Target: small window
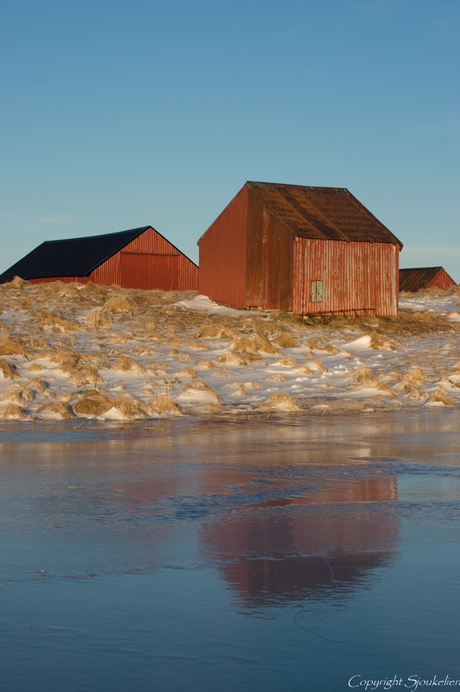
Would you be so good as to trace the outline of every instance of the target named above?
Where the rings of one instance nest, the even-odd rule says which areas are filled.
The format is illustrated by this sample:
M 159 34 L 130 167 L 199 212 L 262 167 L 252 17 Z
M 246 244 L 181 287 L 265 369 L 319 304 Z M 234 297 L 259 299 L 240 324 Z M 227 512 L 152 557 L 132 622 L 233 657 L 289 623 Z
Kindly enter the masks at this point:
M 325 285 L 324 281 L 312 281 L 311 286 L 311 294 L 310 298 L 311 302 L 320 302 L 325 300 Z

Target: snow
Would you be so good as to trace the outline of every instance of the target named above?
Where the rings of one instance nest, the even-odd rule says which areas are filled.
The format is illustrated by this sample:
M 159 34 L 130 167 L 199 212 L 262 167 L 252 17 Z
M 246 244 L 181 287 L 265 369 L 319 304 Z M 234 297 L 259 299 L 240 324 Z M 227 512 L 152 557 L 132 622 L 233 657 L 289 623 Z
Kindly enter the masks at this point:
M 124 291 L 118 288 L 76 286 L 57 290 L 50 284 L 14 286 L 0 286 L 0 417 L 33 420 L 72 417 L 120 421 L 137 418 L 188 415 L 264 414 L 277 410 L 293 416 L 299 410 L 331 413 L 339 411 L 368 412 L 384 409 L 460 406 L 460 314 L 455 293 L 434 297 L 428 292 L 401 297 L 400 306 L 415 314 L 429 311 L 443 316 L 440 322 L 423 329 L 424 317 L 420 314 L 420 329 L 413 332 L 376 317 L 335 324 L 304 325 L 301 321 L 269 312 L 237 310 L 219 305 L 205 296 L 166 294 L 160 299 L 143 291 Z M 275 340 L 282 334 L 289 334 L 300 345 L 289 348 L 278 347 Z M 108 307 L 117 296 L 133 307 L 117 312 Z M 88 316 L 96 314 L 105 320 L 99 327 Z M 92 404 L 85 413 L 79 403 L 83 398 Z M 56 315 L 56 325 L 49 315 Z
M 198 295 L 191 299 L 183 300 L 172 304 L 178 307 L 184 309 L 202 310 L 212 314 L 236 316 L 241 316 L 242 312 L 241 310 L 236 310 L 219 304 L 211 300 L 206 296 L 202 295 Z

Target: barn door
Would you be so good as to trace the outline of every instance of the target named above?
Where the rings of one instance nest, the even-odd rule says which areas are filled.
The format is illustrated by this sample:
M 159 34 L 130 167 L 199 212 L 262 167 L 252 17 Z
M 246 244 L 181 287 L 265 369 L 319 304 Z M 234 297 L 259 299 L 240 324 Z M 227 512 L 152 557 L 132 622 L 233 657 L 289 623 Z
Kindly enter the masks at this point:
M 122 253 L 120 255 L 121 285 L 124 288 L 149 289 L 149 255 L 140 253 Z
M 150 255 L 150 278 L 151 284 L 150 288 L 154 288 L 169 291 L 178 290 L 179 278 L 179 255 Z
M 156 254 L 129 252 L 120 252 L 121 286 L 125 288 L 134 288 L 146 290 L 158 289 L 167 291 L 178 290 L 179 278 L 179 255 Z

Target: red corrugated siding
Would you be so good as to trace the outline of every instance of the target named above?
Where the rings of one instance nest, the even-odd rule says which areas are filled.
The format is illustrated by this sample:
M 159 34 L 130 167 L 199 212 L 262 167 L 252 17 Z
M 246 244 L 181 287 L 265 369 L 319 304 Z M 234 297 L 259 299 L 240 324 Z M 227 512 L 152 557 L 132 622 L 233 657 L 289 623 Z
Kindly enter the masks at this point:
M 247 208 L 248 192 L 247 188 L 243 188 L 202 237 L 199 242 L 200 263 L 199 284 L 199 292 L 218 302 L 229 304 L 233 307 L 246 307 L 246 257 L 247 235 Z
M 378 243 L 331 241 L 297 238 L 294 245 L 294 292 L 293 311 L 298 314 L 304 314 L 324 312 L 356 311 L 360 314 L 364 314 L 364 310 L 371 310 L 381 316 L 397 315 L 398 284 L 399 276 L 398 259 L 399 247 L 388 243 Z M 325 283 L 325 300 L 318 302 L 311 302 L 312 281 L 320 281 Z
M 57 277 L 33 279 L 30 283 L 38 283 L 56 281 L 61 281 L 65 283 L 77 282 L 85 284 L 91 281 L 96 284 L 105 285 L 118 285 L 127 288 L 159 289 L 166 290 L 198 290 L 198 267 L 170 243 L 152 228 L 149 228 L 120 251 L 105 261 L 87 277 Z M 134 272 L 122 276 L 121 265 L 121 257 L 123 253 L 138 253 L 139 265 L 139 275 L 137 279 Z M 155 255 L 154 264 L 159 268 L 160 272 L 150 271 L 147 279 L 146 272 L 142 270 L 145 264 L 143 254 Z M 171 255 L 177 256 L 177 280 L 169 278 L 171 273 Z M 164 267 L 160 266 L 161 262 L 163 262 Z
M 246 306 L 260 306 L 266 309 L 277 308 L 287 311 L 292 311 L 293 234 L 263 206 L 260 200 L 250 191 L 248 195 L 248 224 Z
M 427 284 L 427 288 L 431 288 L 436 287 L 441 289 L 446 290 L 453 286 L 457 285 L 456 283 L 448 274 L 444 269 L 441 269 L 431 281 Z

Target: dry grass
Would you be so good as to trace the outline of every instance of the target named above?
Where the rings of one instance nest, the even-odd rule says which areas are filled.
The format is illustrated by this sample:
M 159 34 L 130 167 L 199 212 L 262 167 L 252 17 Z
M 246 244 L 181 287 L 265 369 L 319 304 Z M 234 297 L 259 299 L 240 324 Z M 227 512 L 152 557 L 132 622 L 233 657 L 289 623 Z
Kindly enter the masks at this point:
M 305 366 L 301 366 L 297 368 L 296 371 L 298 374 L 309 375 L 313 375 L 313 372 L 309 367 Z
M 23 419 L 28 417 L 28 411 L 16 403 L 8 403 L 0 408 L 0 418 L 7 419 L 18 420 Z
M 320 359 L 314 359 L 316 360 L 309 361 L 309 363 L 314 365 L 316 370 L 324 372 L 328 372 L 328 367 L 324 366 Z M 305 366 L 305 368 L 308 369 L 308 365 Z
M 37 308 L 34 312 L 34 321 L 38 322 L 41 328 L 46 329 L 59 333 L 77 332 L 81 331 L 81 328 L 75 320 L 68 319 L 58 312 L 54 310 L 53 311 L 47 310 L 39 310 Z
M 196 378 L 198 377 L 195 369 L 193 366 L 187 366 L 189 367 L 185 368 L 179 372 L 178 371 L 178 376 L 188 377 L 192 378 Z
M 277 392 L 271 396 L 266 399 L 264 403 L 260 406 L 258 408 L 259 411 L 272 411 L 276 409 L 287 412 L 292 412 L 299 411 L 300 409 L 295 400 L 288 394 L 284 392 Z
M 217 367 L 212 361 L 208 360 L 203 360 L 198 363 L 197 362 L 196 369 L 201 370 L 205 370 L 214 369 Z
M 409 372 L 408 372 L 401 378 L 400 382 L 403 386 L 407 383 L 411 383 L 419 385 L 428 383 L 426 378 L 421 371 L 420 368 L 414 365 Z
M 399 345 L 385 337 L 375 331 L 370 332 L 372 333 L 367 334 L 370 338 L 370 342 L 369 347 L 377 350 L 398 350 Z
M 103 327 L 112 325 L 114 321 L 111 315 L 106 311 L 102 309 L 96 308 L 83 315 L 83 320 L 87 323 L 89 327 L 95 329 L 96 331 Z
M 444 387 L 440 386 L 437 389 L 430 393 L 429 399 L 429 403 L 441 403 L 447 406 L 452 406 L 454 402 L 447 396 L 448 392 Z
M 24 348 L 18 341 L 14 339 L 7 333 L 3 333 L 0 337 L 0 356 L 14 355 L 18 355 L 27 356 L 26 352 Z
M 146 372 L 145 368 L 137 361 L 130 357 L 122 354 L 114 364 L 113 367 L 114 370 L 123 371 L 123 372 L 132 371 L 137 372 L 143 374 Z
M 76 418 L 75 414 L 71 411 L 67 403 L 62 401 L 54 401 L 54 402 L 45 404 L 39 407 L 36 414 L 41 416 L 45 418 L 54 418 L 58 417 L 65 420 L 68 420 Z
M 150 405 L 152 409 L 160 415 L 181 415 L 182 411 L 180 407 L 176 402 L 171 399 L 171 397 L 165 394 L 157 394 L 152 400 Z
M 121 413 L 123 417 L 130 420 L 145 419 L 150 417 L 150 413 L 146 404 L 139 398 L 131 394 L 123 394 L 112 399 L 112 406 L 116 408 Z
M 279 336 L 272 340 L 272 342 L 281 348 L 294 348 L 299 346 L 299 342 L 288 332 L 282 332 Z
M 194 335 L 198 338 L 209 338 L 226 339 L 230 339 L 235 338 L 236 334 L 235 330 L 227 328 L 225 325 L 218 323 L 212 324 L 207 324 L 200 327 Z
M 280 350 L 270 342 L 264 334 L 260 330 L 253 336 L 243 336 L 235 337 L 229 347 L 232 352 L 240 355 L 259 354 L 259 352 L 267 354 L 276 354 L 281 355 Z
M 107 313 L 113 313 L 117 314 L 125 312 L 132 314 L 136 307 L 136 303 L 130 295 L 126 291 L 122 291 L 117 295 L 110 298 L 106 300 L 103 306 L 102 310 Z
M 283 374 L 279 373 L 277 373 L 264 378 L 265 381 L 284 382 L 288 381 L 288 377 L 287 379 Z
M 4 379 L 14 379 L 19 378 L 19 373 L 18 373 L 15 365 L 9 362 L 3 358 L 0 358 L 0 373 Z
M 98 416 L 102 415 L 112 408 L 112 403 L 107 395 L 95 390 L 89 390 L 87 393 L 76 401 L 72 403 L 72 409 L 77 415 L 94 416 Z
M 355 370 L 350 373 L 345 373 L 344 376 L 346 377 L 350 377 L 352 384 L 357 386 L 366 385 L 378 385 L 377 381 L 367 367 L 362 366 L 355 369 Z

